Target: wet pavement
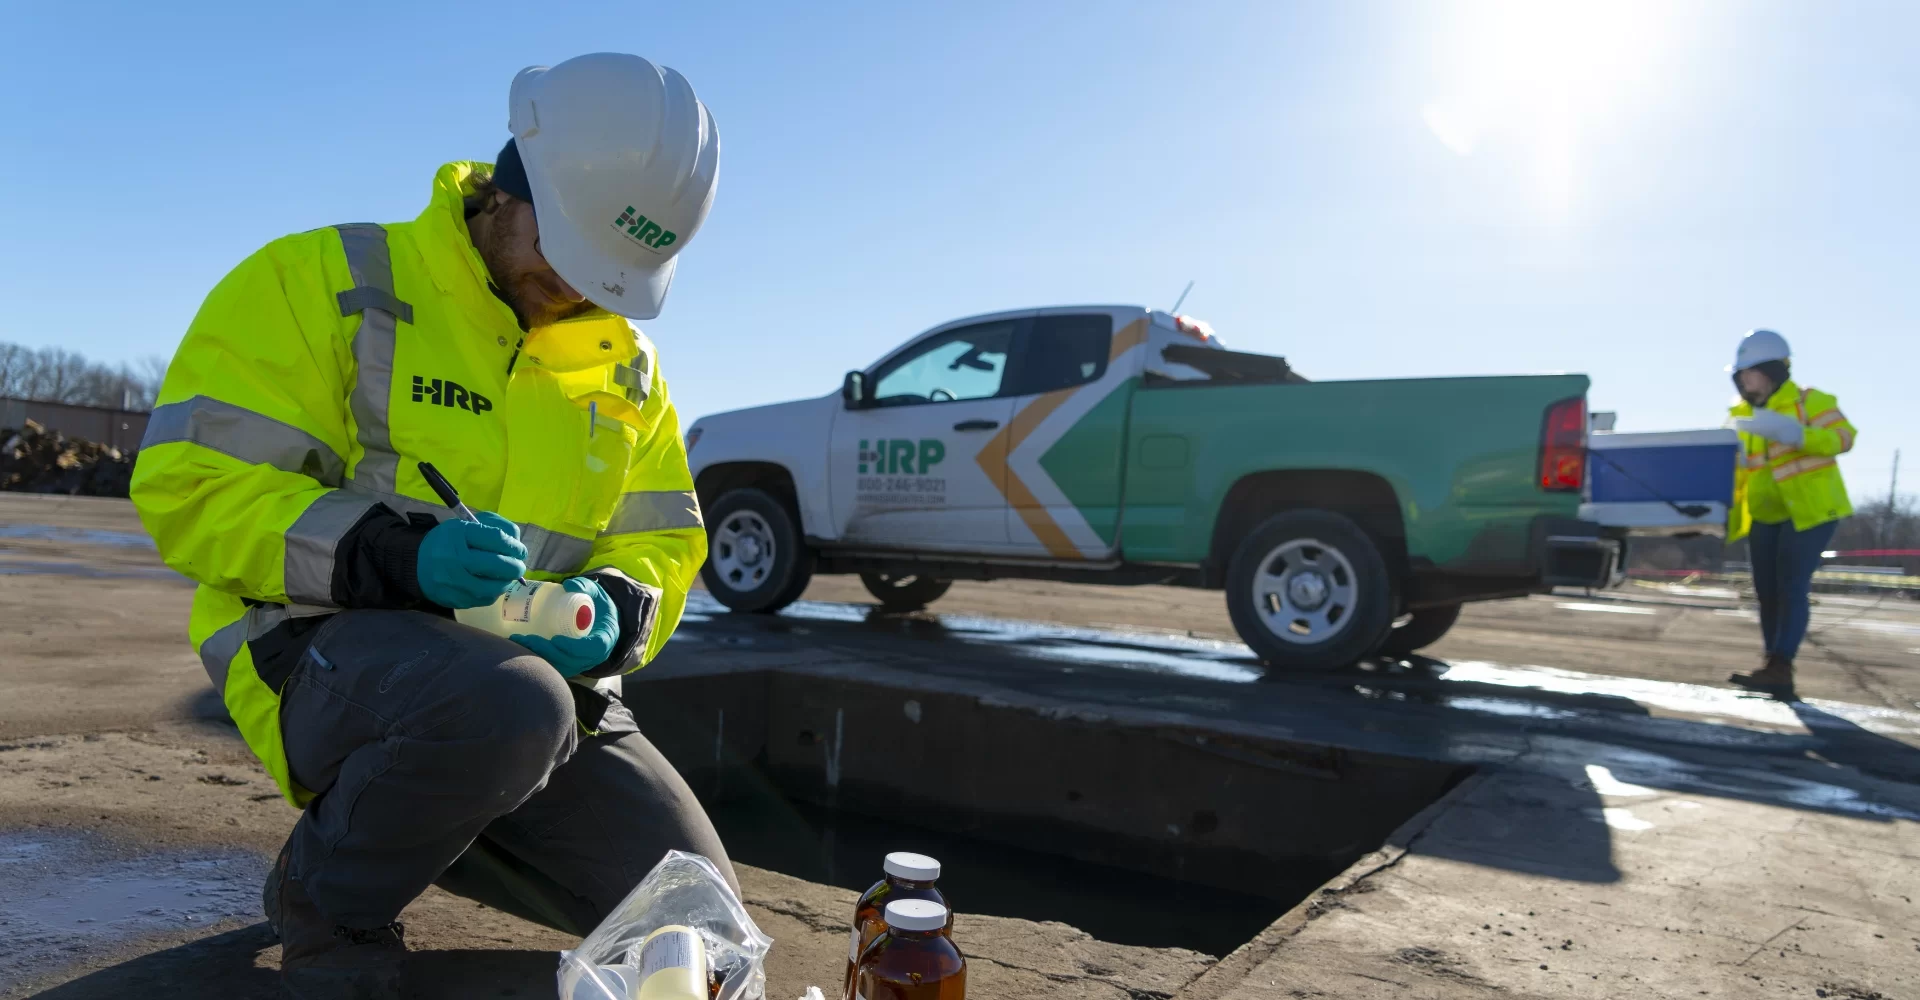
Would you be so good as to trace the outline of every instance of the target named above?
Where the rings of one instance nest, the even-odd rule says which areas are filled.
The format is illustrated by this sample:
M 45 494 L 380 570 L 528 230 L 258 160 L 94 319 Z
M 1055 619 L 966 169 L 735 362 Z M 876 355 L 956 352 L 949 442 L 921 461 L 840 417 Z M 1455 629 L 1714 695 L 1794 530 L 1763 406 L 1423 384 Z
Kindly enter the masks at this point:
M 256 920 L 264 866 L 256 856 L 242 852 L 128 853 L 93 838 L 50 830 L 0 832 L 0 988 L 73 963 L 76 957 L 122 942 L 164 933 L 210 928 L 233 919 Z
M 907 683 L 971 691 L 990 685 L 993 696 L 1141 720 L 1466 764 L 1527 767 L 1579 781 L 1594 766 L 1627 784 L 1748 800 L 1879 820 L 1920 820 L 1912 783 L 1920 782 L 1920 712 L 1818 699 L 1785 704 L 1722 687 L 1586 673 L 1541 666 L 1424 658 L 1369 661 L 1332 673 L 1272 675 L 1239 643 L 1140 629 L 1078 627 L 939 613 L 886 614 L 871 606 L 800 601 L 776 616 L 732 615 L 705 593 L 695 593 L 668 655 L 648 671 L 658 676 L 703 669 L 702 647 L 724 652 L 728 663 L 810 661 L 826 656 L 869 664 Z

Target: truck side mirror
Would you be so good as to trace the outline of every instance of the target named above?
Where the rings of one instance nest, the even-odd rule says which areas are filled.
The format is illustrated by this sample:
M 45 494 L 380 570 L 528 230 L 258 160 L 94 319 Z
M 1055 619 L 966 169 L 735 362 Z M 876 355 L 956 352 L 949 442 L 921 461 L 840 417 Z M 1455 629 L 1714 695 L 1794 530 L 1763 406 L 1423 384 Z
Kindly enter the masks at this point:
M 851 409 L 862 408 L 866 403 L 866 382 L 864 372 L 858 371 L 850 371 L 844 376 L 842 388 L 842 395 L 846 408 Z

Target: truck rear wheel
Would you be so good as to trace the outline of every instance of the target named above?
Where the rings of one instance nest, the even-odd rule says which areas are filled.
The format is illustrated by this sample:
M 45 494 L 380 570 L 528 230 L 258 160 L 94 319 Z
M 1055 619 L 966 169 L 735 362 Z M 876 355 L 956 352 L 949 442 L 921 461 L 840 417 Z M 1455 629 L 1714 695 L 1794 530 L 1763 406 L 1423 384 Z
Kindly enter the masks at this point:
M 1282 513 L 1263 522 L 1240 543 L 1229 563 L 1226 584 L 1227 609 L 1238 633 L 1266 665 L 1286 671 L 1329 671 L 1374 653 L 1393 623 L 1392 580 L 1378 546 L 1356 523 L 1341 514 L 1320 510 L 1299 510 Z
M 1462 608 L 1461 603 L 1443 606 L 1422 608 L 1412 611 L 1408 621 L 1393 628 L 1380 649 L 1381 654 L 1394 657 L 1409 655 L 1436 642 L 1446 634 L 1458 619 Z
M 709 517 L 709 555 L 700 572 L 709 592 L 727 608 L 740 612 L 773 613 L 792 603 L 806 590 L 815 566 L 815 552 L 806 545 L 799 528 L 798 517 L 788 505 L 765 491 L 750 488 L 727 491 L 713 504 Z
M 861 572 L 860 578 L 864 586 L 880 603 L 884 610 L 892 612 L 912 611 L 921 609 L 940 597 L 951 587 L 952 581 L 913 574 L 899 574 L 880 572 Z

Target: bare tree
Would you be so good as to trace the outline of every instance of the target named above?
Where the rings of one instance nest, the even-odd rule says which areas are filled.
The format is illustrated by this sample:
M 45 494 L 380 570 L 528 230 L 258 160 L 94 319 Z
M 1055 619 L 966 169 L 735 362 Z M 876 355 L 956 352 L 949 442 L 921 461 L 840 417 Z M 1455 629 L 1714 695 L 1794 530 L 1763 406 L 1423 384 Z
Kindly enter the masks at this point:
M 0 342 L 0 396 L 40 401 L 118 408 L 146 409 L 152 406 L 164 376 L 166 360 L 150 356 L 132 364 L 107 365 L 91 362 L 82 355 L 58 348 L 35 349 Z

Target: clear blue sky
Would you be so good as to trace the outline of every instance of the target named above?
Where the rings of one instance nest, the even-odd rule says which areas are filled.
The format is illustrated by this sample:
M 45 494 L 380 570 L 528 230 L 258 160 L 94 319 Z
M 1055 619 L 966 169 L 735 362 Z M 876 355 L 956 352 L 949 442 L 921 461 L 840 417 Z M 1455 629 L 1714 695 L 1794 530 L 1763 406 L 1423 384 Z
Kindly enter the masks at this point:
M 1885 492 L 1895 446 L 1905 448 L 1907 492 L 1920 485 L 1920 418 L 1912 402 L 1919 354 L 1920 6 L 1907 3 L 1192 3 L 1145 5 L 977 2 L 937 12 L 926 6 L 468 2 L 453 4 L 31 4 L 10 11 L 0 96 L 7 137 L 0 163 L 2 338 L 113 359 L 171 352 L 203 294 L 236 261 L 274 236 L 337 222 L 412 218 L 440 161 L 491 156 L 505 138 L 505 87 L 518 68 L 596 50 L 634 51 L 682 70 L 718 118 L 725 154 L 712 218 L 687 250 L 664 316 L 649 325 L 685 416 L 832 391 L 841 375 L 918 330 L 960 315 L 1025 305 L 1119 301 L 1167 307 L 1189 278 L 1198 282 L 1184 310 L 1211 321 L 1232 347 L 1284 354 L 1317 378 L 1577 370 L 1594 376 L 1593 406 L 1621 411 L 1621 430 L 1718 425 L 1732 391 L 1721 369 L 1745 328 L 1770 325 L 1790 336 L 1802 379 L 1837 394 L 1863 434 L 1843 466 L 1857 495 Z

